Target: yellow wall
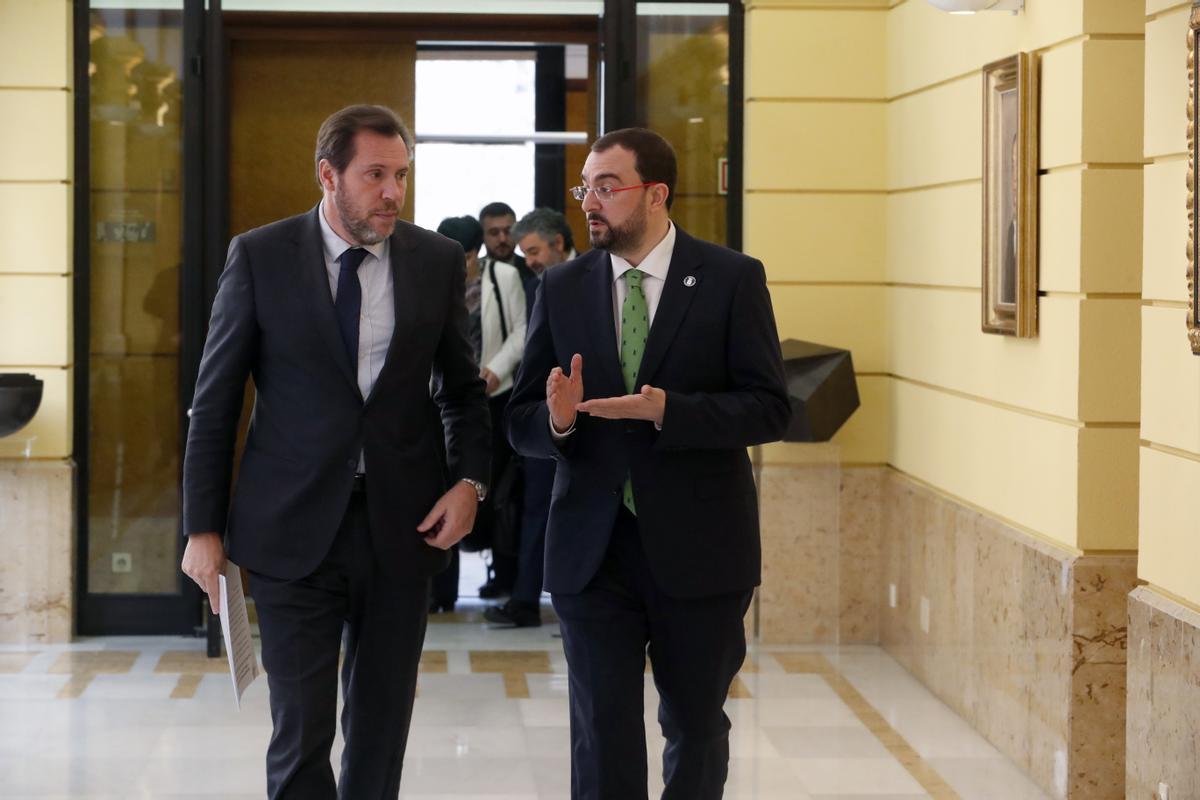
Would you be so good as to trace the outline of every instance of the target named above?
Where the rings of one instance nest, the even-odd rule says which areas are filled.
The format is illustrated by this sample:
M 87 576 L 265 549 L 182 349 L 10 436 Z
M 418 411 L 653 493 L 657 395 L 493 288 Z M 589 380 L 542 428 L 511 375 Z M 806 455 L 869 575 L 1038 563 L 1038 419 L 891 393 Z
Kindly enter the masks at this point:
M 1080 550 L 1136 549 L 1137 527 L 1142 170 L 1143 24 L 1141 9 L 1126 0 L 1027 0 L 1025 13 L 951 16 L 917 0 L 814 2 L 747 2 L 746 249 L 766 261 L 781 334 L 850 348 L 863 390 L 863 407 L 839 436 L 845 462 L 884 463 L 1046 539 Z M 982 334 L 980 328 L 981 66 L 1024 49 L 1041 55 L 1040 336 L 1031 341 Z M 794 445 L 767 447 L 767 461 L 799 460 Z
M 44 381 L 43 405 L 28 428 L 0 440 L 0 458 L 24 455 L 28 440 L 32 438 L 30 453 L 34 458 L 63 458 L 71 456 L 72 418 L 72 182 L 71 2 L 67 0 L 0 0 L 0 117 L 4 122 L 0 127 L 0 372 L 31 372 Z
M 1195 500 L 1200 484 L 1200 358 L 1192 355 L 1185 336 L 1187 219 L 1186 212 L 1186 128 L 1188 4 L 1149 0 L 1145 7 L 1145 121 L 1144 227 L 1141 323 L 1141 405 L 1139 577 L 1191 604 L 1200 606 L 1200 574 L 1195 570 L 1197 521 Z

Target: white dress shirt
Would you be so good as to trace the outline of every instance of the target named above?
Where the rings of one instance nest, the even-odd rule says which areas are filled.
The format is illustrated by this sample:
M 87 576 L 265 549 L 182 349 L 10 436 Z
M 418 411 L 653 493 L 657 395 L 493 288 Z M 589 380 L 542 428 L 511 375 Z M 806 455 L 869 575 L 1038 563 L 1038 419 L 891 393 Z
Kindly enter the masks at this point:
M 650 330 L 652 330 L 656 312 L 665 285 L 676 238 L 676 233 L 673 223 L 669 222 L 668 231 L 664 237 L 644 258 L 637 268 L 644 273 L 641 285 L 648 309 Z M 635 268 L 623 258 L 614 254 L 610 254 L 612 264 L 613 282 L 613 308 L 616 336 L 615 346 L 620 352 L 623 304 L 627 295 L 627 287 L 623 276 L 626 271 Z
M 395 313 L 392 275 L 389 258 L 389 238 L 364 248 L 368 253 L 358 269 L 362 298 L 359 327 L 358 361 L 356 372 L 358 387 L 364 400 L 369 395 L 382 369 L 395 326 Z M 335 233 L 325 217 L 325 205 L 322 201 L 319 216 L 323 245 L 324 257 L 332 298 L 336 302 L 338 280 L 340 269 L 339 258 L 348 249 L 359 246 L 347 242 Z M 364 456 L 360 453 L 358 471 L 365 472 Z

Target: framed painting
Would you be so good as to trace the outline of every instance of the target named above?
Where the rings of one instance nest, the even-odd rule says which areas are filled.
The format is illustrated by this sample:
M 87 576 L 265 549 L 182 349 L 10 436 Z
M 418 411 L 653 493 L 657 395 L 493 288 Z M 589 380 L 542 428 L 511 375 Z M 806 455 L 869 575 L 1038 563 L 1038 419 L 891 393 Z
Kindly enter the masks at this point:
M 982 247 L 982 328 L 984 332 L 1022 337 L 1037 336 L 1038 110 L 1037 58 L 1034 54 L 1020 53 L 983 67 L 983 224 Z

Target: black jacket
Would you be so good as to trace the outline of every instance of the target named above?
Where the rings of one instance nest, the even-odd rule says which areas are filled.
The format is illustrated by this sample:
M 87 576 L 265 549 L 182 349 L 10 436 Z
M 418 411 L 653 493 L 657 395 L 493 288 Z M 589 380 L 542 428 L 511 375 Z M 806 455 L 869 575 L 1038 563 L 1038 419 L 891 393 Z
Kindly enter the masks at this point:
M 552 593 L 579 593 L 595 574 L 605 555 L 626 476 L 631 472 L 639 526 L 648 560 L 659 589 L 673 597 L 696 597 L 748 589 L 759 583 L 761 555 L 756 490 L 746 447 L 779 439 L 790 417 L 778 337 L 762 264 L 744 255 L 693 238 L 678 229 L 669 271 L 648 339 L 636 385 L 650 384 L 668 392 L 662 431 L 649 422 L 603 420 L 579 414 L 575 432 L 560 445 L 550 435 L 544 385 L 553 366 L 568 370 L 573 353 L 582 354 L 585 399 L 626 394 L 619 364 L 613 315 L 611 258 L 599 249 L 545 272 L 530 321 L 524 358 L 506 414 L 507 432 L 515 450 L 529 457 L 555 458 L 557 465 L 547 532 L 545 585 Z
M 234 237 L 215 300 L 192 408 L 183 475 L 185 533 L 214 531 L 225 534 L 227 551 L 234 563 L 274 577 L 292 579 L 310 573 L 328 551 L 348 504 L 360 450 L 365 454 L 369 521 L 378 556 L 398 575 L 430 575 L 445 566 L 446 552 L 426 545 L 416 527 L 452 480 L 467 477 L 486 482 L 489 468 L 490 426 L 484 390 L 465 331 L 463 252 L 456 242 L 401 221 L 389 241 L 395 300 L 395 328 L 384 366 L 365 402 L 338 332 L 323 254 L 318 207 L 309 212 Z M 256 392 L 253 417 L 230 502 L 232 456 L 246 378 L 253 377 Z

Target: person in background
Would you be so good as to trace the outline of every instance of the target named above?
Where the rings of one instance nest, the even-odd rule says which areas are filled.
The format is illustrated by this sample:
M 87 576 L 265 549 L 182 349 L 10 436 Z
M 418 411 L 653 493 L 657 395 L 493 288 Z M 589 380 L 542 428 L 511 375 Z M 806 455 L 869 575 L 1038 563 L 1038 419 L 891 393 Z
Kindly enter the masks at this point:
M 520 543 L 516 576 L 510 598 L 506 603 L 485 608 L 484 616 L 492 624 L 507 627 L 533 627 L 541 625 L 540 601 L 543 585 L 545 534 L 555 467 L 553 459 L 525 458 L 524 463 L 525 475 Z M 512 237 L 517 242 L 532 276 L 525 286 L 528 308 L 532 311 L 537 290 L 545 271 L 575 257 L 570 228 L 563 214 L 548 208 L 539 208 L 526 214 L 512 229 Z
M 513 378 L 523 353 L 527 317 L 524 290 L 516 268 L 507 263 L 488 258 L 478 259 L 479 237 L 487 237 L 477 221 L 469 216 L 444 219 L 437 230 L 457 241 L 465 248 L 467 269 L 465 291 L 469 320 L 469 335 L 475 347 L 481 376 L 485 381 L 493 422 L 492 473 L 488 484 L 493 487 L 507 468 L 512 452 L 500 426 L 501 417 L 510 395 Z M 481 505 L 475 529 L 464 546 L 468 548 L 490 547 L 492 552 L 489 583 L 500 591 L 511 591 L 516 571 L 516 553 L 505 552 L 503 546 L 497 547 L 496 530 L 497 504 L 513 500 L 493 493 L 492 497 Z M 446 605 L 441 601 L 449 599 L 451 575 L 439 580 L 439 611 Z M 457 577 L 454 575 L 454 591 L 457 592 Z
M 481 209 L 478 218 L 484 233 L 485 265 L 490 262 L 504 262 L 516 268 L 524 283 L 532 274 L 522 257 L 515 252 L 516 241 L 512 235 L 512 228 L 516 221 L 516 216 L 512 207 L 500 200 L 486 205 Z

